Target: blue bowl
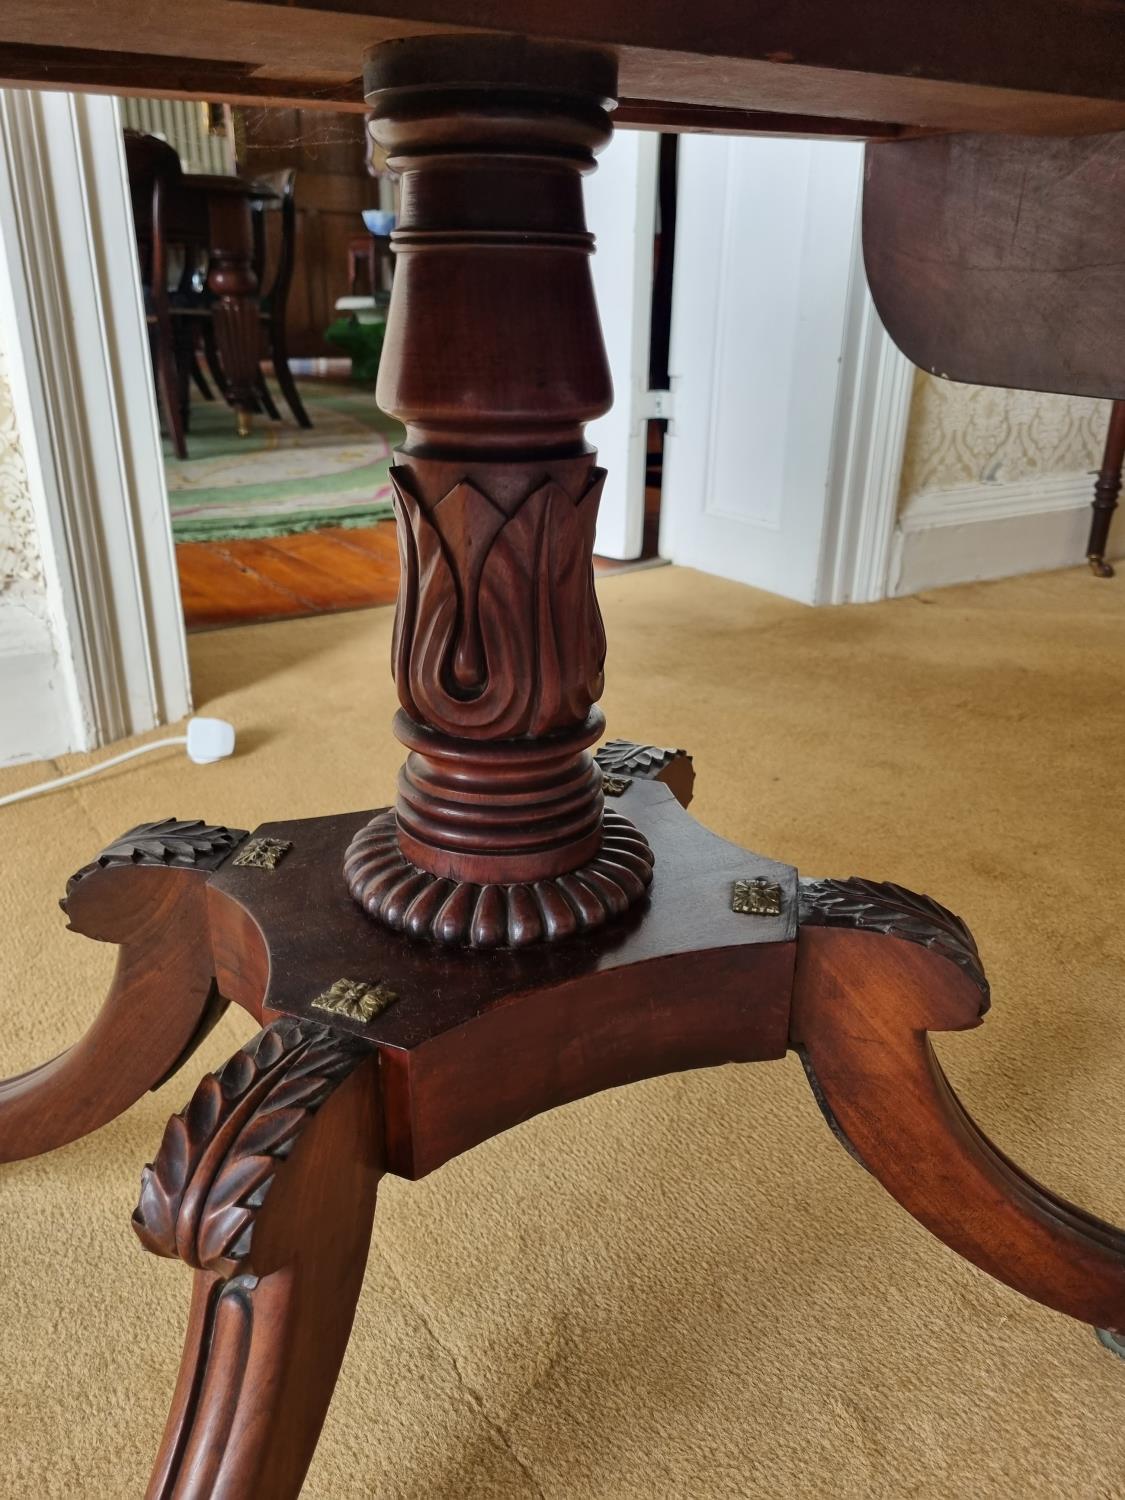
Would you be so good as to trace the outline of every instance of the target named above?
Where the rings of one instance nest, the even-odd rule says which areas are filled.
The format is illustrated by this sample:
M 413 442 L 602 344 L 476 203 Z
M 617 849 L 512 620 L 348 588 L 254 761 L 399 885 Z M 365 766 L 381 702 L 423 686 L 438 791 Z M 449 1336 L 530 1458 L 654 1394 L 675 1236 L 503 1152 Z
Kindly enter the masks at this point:
M 386 237 L 395 229 L 396 217 L 392 211 L 376 209 L 362 210 L 363 221 L 370 234 Z

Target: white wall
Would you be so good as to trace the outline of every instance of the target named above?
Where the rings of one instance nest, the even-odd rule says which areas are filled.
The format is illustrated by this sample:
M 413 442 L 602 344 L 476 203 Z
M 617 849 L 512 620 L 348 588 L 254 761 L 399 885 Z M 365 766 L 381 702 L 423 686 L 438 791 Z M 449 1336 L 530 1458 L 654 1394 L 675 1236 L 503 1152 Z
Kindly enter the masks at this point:
M 57 577 L 44 559 L 36 510 L 17 418 L 7 357 L 0 343 L 0 764 L 43 758 L 81 747 L 86 743 L 72 666 L 66 654 Z M 12 333 L 9 277 L 0 241 L 0 341 Z
M 33 518 L 38 579 L 7 588 L 7 650 L 0 654 L 0 761 L 47 757 L 108 742 L 184 716 L 190 705 L 185 641 L 139 279 L 119 116 L 115 100 L 104 97 L 0 89 L 0 326 L 22 473 L 5 481 L 9 492 L 22 491 L 20 530 Z M 34 609 L 25 608 L 29 587 L 39 590 Z

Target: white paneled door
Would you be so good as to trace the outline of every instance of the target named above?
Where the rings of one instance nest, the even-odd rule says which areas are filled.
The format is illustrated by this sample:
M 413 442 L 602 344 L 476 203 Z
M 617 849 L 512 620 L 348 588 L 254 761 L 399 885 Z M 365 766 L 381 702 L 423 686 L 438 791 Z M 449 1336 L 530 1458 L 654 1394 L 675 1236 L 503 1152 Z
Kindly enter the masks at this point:
M 909 367 L 884 334 L 871 303 L 862 269 L 858 228 L 864 148 L 854 143 L 696 135 L 680 140 L 671 356 L 673 418 L 666 443 L 661 518 L 661 552 L 669 559 L 813 604 L 882 594 L 909 388 Z

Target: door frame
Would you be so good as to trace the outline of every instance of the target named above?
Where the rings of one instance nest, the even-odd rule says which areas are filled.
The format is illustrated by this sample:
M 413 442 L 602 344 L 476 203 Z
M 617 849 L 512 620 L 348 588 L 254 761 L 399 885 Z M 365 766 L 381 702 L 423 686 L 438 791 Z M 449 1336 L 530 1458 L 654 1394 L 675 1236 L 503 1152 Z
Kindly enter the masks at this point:
M 614 378 L 614 403 L 609 413 L 588 423 L 585 437 L 599 453 L 599 464 L 608 471 L 600 503 L 595 548 L 598 554 L 623 561 L 640 558 L 643 546 L 649 403 L 649 360 L 654 274 L 654 253 L 660 137 L 656 132 L 616 131 L 594 174 L 583 183 L 588 222 L 597 239 L 591 267 L 604 341 Z
M 893 549 L 915 374 L 915 365 L 898 349 L 883 325 L 868 289 L 862 251 L 861 194 L 855 224 L 836 410 L 835 429 L 815 604 L 874 603 L 890 596 Z
M 70 743 L 59 749 L 89 749 L 182 718 L 191 708 L 189 669 L 133 225 L 118 103 L 112 97 L 0 89 L 0 212 L 8 373 L 47 580 L 57 650 L 66 670 L 73 702 Z

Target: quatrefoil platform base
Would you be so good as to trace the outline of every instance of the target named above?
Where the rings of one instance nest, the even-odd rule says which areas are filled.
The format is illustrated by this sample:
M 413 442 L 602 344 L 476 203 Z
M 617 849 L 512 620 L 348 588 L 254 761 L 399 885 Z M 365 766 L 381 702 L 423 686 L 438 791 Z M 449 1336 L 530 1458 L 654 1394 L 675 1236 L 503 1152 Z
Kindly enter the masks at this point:
M 130 830 L 71 879 L 64 904 L 73 930 L 120 945 L 120 962 L 105 1006 L 86 1037 L 51 1063 L 0 1086 L 0 1156 L 10 1160 L 48 1150 L 95 1129 L 182 1065 L 227 1003 L 237 1004 L 260 1030 L 174 1114 L 144 1178 L 132 1225 L 145 1247 L 194 1268 L 184 1359 L 149 1497 L 297 1496 L 329 1404 L 361 1287 L 381 1176 L 416 1179 L 499 1132 L 571 1099 L 665 1072 L 798 1054 L 828 1125 L 853 1157 L 938 1238 L 1012 1288 L 1098 1328 L 1105 1346 L 1120 1353 L 1125 1332 L 1125 1236 L 1034 1183 L 979 1133 L 943 1076 L 927 1034 L 978 1026 L 988 1006 L 988 988 L 969 928 L 939 903 L 896 886 L 859 880 L 811 880 L 710 834 L 684 811 L 691 762 L 681 753 L 618 743 L 611 749 L 614 817 L 640 832 L 654 859 L 644 895 L 612 922 L 553 941 L 483 949 L 423 941 L 371 919 L 350 894 L 340 871 L 360 829 L 391 829 L 388 810 L 268 824 L 252 833 L 171 819 Z

